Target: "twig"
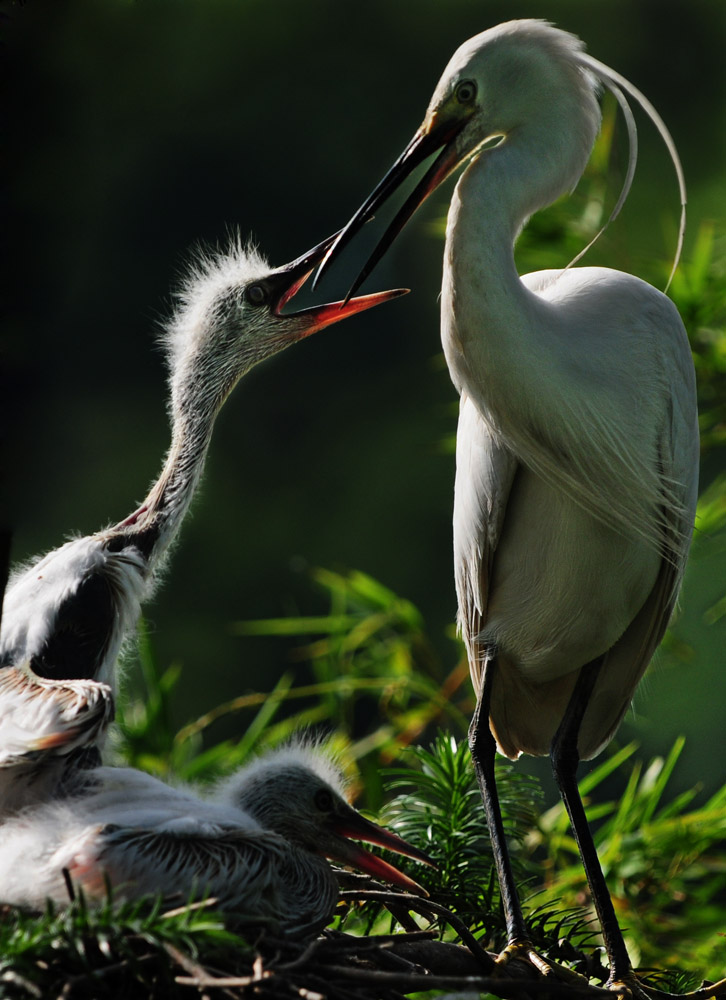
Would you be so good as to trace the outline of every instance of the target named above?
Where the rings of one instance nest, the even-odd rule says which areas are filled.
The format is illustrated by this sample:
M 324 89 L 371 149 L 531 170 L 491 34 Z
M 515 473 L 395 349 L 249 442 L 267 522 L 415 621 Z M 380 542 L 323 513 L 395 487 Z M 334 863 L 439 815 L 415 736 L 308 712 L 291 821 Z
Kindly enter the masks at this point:
M 328 930 L 321 940 L 337 948 L 346 948 L 359 949 L 363 943 L 368 943 L 372 946 L 391 944 L 398 944 L 402 942 L 427 941 L 436 939 L 436 931 L 418 928 L 414 931 L 403 933 L 371 934 L 363 938 L 340 931 Z
M 420 912 L 424 909 L 443 916 L 460 937 L 485 970 L 489 972 L 493 971 L 496 964 L 494 959 L 481 945 L 461 919 L 445 907 L 429 899 L 423 900 L 411 894 L 381 892 L 368 890 L 342 892 L 340 896 L 341 899 L 377 900 L 381 902 L 387 902 L 387 897 L 395 896 L 398 901 L 406 903 L 410 908 Z
M 165 941 L 162 945 L 165 951 L 173 961 L 192 976 L 203 977 L 208 974 L 204 968 L 171 944 Z
M 319 950 L 330 943 L 325 938 L 321 937 L 314 940 L 293 960 L 275 967 L 278 972 L 287 971 L 301 967 Z
M 0 977 L 0 982 L 17 984 L 33 997 L 42 998 L 44 992 L 33 983 L 26 978 L 11 969 L 6 969 Z
M 175 976 L 175 982 L 180 985 L 194 986 L 199 989 L 213 988 L 217 989 L 226 988 L 243 988 L 260 981 L 253 976 L 223 977 L 213 977 L 202 970 L 202 974 L 193 976 Z
M 465 946 L 451 942 L 435 941 L 406 941 L 402 935 L 402 940 L 389 946 L 396 954 L 435 975 L 449 975 L 454 976 L 481 975 L 481 969 L 477 960 Z
M 160 914 L 160 919 L 169 919 L 201 909 L 211 908 L 217 906 L 220 901 L 214 897 L 209 897 L 200 901 L 188 903 L 184 905 L 164 912 Z
M 613 1000 L 613 993 L 606 989 L 588 985 L 566 984 L 554 977 L 535 979 L 523 978 L 516 980 L 490 976 L 440 976 L 428 974 L 415 974 L 365 969 L 358 967 L 348 967 L 325 965 L 317 970 L 325 972 L 326 977 L 339 977 L 347 982 L 356 981 L 377 985 L 403 989 L 406 993 L 434 989 L 472 990 L 493 992 L 503 1000 L 517 1000 L 525 994 L 535 994 L 540 997 L 556 997 L 560 1000 L 577 1000 L 581 998 L 605 998 Z

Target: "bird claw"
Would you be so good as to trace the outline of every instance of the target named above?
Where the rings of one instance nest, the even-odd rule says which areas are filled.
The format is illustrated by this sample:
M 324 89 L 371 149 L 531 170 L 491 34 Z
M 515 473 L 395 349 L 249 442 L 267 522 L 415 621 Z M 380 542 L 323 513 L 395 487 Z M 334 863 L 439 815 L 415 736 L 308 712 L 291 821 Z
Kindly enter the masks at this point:
M 511 941 L 499 954 L 495 960 L 495 964 L 500 967 L 507 965 L 510 961 L 515 960 L 523 961 L 535 969 L 541 976 L 546 977 L 552 976 L 564 982 L 581 986 L 588 983 L 587 978 L 572 970 L 547 960 L 537 952 L 529 940 Z
M 619 1000 L 719 1000 L 726 997 L 726 978 L 685 994 L 675 994 L 649 986 L 639 980 L 634 973 L 629 976 L 609 980 L 603 988 Z M 537 952 L 529 940 L 523 939 L 508 944 L 495 959 L 495 966 L 502 969 L 512 961 L 521 961 L 533 968 L 543 977 L 553 977 L 565 984 L 581 987 L 589 985 L 588 978 L 573 970 L 546 959 Z M 600 996 L 602 988 L 597 992 Z
M 682 994 L 676 994 L 650 986 L 640 980 L 635 973 L 631 972 L 628 976 L 616 978 L 611 977 L 603 988 L 619 1000 L 718 1000 L 718 998 L 726 998 L 726 978 L 708 986 L 703 986 L 696 990 Z
M 609 979 L 604 988 L 611 992 L 617 996 L 618 1000 L 652 1000 L 649 993 L 645 992 L 646 987 L 638 981 L 634 975 L 626 979 Z
M 611 978 L 603 987 L 618 1000 L 719 1000 L 726 997 L 726 978 L 685 994 L 675 994 L 646 985 L 633 973 L 627 977 Z M 512 961 L 524 962 L 535 970 L 543 977 L 553 977 L 565 984 L 582 988 L 589 985 L 589 980 L 578 972 L 553 962 L 540 955 L 529 940 L 522 939 L 509 943 L 495 959 L 495 966 L 501 970 Z M 601 987 L 596 994 L 602 995 Z

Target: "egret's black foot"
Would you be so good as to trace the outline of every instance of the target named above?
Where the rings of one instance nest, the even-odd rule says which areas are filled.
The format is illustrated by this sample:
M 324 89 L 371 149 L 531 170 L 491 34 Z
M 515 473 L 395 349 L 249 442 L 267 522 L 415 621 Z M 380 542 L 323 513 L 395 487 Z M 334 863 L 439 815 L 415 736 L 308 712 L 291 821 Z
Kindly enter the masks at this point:
M 726 997 L 726 979 L 684 994 L 675 994 L 652 987 L 644 983 L 633 972 L 628 975 L 609 979 L 604 988 L 618 1000 L 719 1000 Z M 546 959 L 537 952 L 530 941 L 523 939 L 511 943 L 504 948 L 496 958 L 496 965 L 503 967 L 513 960 L 526 963 L 544 977 L 552 977 L 566 985 L 581 987 L 588 985 L 588 979 L 575 971 Z M 602 996 L 602 987 L 594 989 L 596 994 Z
M 525 962 L 532 967 L 541 975 L 547 977 L 551 976 L 565 983 L 581 986 L 586 985 L 588 981 L 584 976 L 570 969 L 552 962 L 540 955 L 529 940 L 522 939 L 510 943 L 501 951 L 496 960 L 496 965 L 503 966 L 513 960 L 517 960 Z
M 651 1000 L 650 994 L 645 990 L 647 989 L 633 974 L 626 977 L 610 978 L 604 987 L 620 1000 Z

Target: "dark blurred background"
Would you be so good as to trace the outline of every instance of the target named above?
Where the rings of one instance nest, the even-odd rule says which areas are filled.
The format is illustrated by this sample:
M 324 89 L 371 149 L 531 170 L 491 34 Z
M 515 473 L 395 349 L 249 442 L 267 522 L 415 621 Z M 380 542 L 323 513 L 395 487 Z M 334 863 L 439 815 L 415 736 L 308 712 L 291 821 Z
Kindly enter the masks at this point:
M 223 241 L 231 227 L 253 235 L 273 263 L 283 263 L 343 224 L 409 139 L 454 48 L 469 36 L 510 17 L 542 16 L 583 37 L 591 53 L 623 73 L 649 96 L 672 129 L 689 184 L 689 249 L 703 219 L 726 219 L 724 52 L 726 48 L 726 6 L 722 0 L 648 0 L 488 2 L 481 0 L 376 0 L 355 4 L 331 0 L 52 0 L 2 4 L 5 264 L 3 518 L 14 528 L 13 559 L 22 560 L 59 544 L 71 532 L 88 533 L 129 513 L 157 473 L 168 442 L 163 358 L 156 343 L 159 322 L 169 312 L 170 292 L 194 243 Z M 149 610 L 158 659 L 185 667 L 177 699 L 178 723 L 245 689 L 268 690 L 289 662 L 286 642 L 231 635 L 232 621 L 317 610 L 319 599 L 307 580 L 306 567 L 360 568 L 421 607 L 443 658 L 453 663 L 456 649 L 443 632 L 456 613 L 449 550 L 454 457 L 444 444 L 455 428 L 456 398 L 440 354 L 437 301 L 442 241 L 432 222 L 444 216 L 451 190 L 450 181 L 412 221 L 367 287 L 411 286 L 412 295 L 313 338 L 254 371 L 230 399 L 217 424 L 202 491 L 175 555 L 169 579 Z M 681 731 L 689 734 L 682 781 L 723 782 L 726 757 L 723 618 L 708 626 L 703 615 L 726 591 L 723 536 L 702 540 L 686 581 L 678 637 L 688 655 L 652 668 L 622 737 L 636 733 L 648 752 L 666 752 Z M 641 115 L 641 158 L 631 199 L 610 237 L 620 256 L 599 260 L 640 272 L 642 262 L 672 255 L 679 202 L 666 152 Z M 366 251 L 362 238 L 325 281 L 318 297 L 339 297 Z M 706 471 L 710 480 L 724 463 L 717 457 Z

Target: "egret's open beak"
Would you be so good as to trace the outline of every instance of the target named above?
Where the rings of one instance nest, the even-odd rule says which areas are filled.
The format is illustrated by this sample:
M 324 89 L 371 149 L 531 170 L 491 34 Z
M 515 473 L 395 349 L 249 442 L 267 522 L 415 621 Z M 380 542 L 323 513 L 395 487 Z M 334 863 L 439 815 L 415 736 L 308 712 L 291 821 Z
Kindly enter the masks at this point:
M 293 318 L 299 321 L 296 325 L 298 332 L 296 339 L 313 333 L 327 326 L 407 293 L 409 289 L 394 289 L 353 298 L 349 296 L 343 300 L 285 313 L 283 318 Z M 291 263 L 278 268 L 265 282 L 272 293 L 270 305 L 275 315 L 282 316 L 282 309 L 289 303 L 304 284 L 316 266 L 321 262 L 340 234 L 336 233 Z
M 427 117 L 406 148 L 368 198 L 344 228 L 334 237 L 324 256 L 314 282 L 314 288 L 333 260 L 377 210 L 416 168 L 432 154 L 440 150 L 439 154 L 401 207 L 379 242 L 349 291 L 345 300 L 346 304 L 385 253 L 415 211 L 426 199 L 460 164 L 463 158 L 454 140 L 466 123 L 466 118 L 446 116 L 443 121 L 436 112 L 431 112 Z
M 387 862 L 354 843 L 349 838 L 376 845 L 434 867 L 434 862 L 422 851 L 414 847 L 395 834 L 365 818 L 352 807 L 344 813 L 337 813 L 332 824 L 333 837 L 333 846 L 327 844 L 324 849 L 326 856 L 332 860 L 338 861 L 418 895 L 427 896 L 427 891 L 416 882 Z

